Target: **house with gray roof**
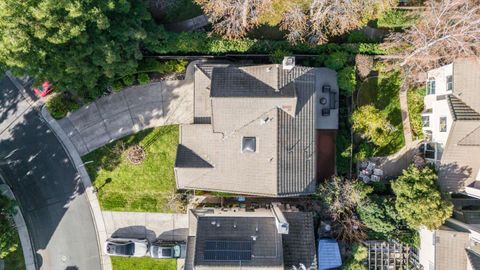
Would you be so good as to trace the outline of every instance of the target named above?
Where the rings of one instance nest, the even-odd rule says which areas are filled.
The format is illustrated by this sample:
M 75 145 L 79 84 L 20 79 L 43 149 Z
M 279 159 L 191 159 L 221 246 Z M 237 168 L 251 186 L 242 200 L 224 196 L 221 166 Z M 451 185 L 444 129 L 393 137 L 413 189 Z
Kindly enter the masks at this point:
M 427 91 L 425 99 L 425 110 L 423 114 L 423 129 L 427 139 L 422 150 L 428 160 L 436 165 L 438 173 L 438 184 L 444 192 L 449 194 L 454 207 L 453 215 L 439 230 L 431 231 L 421 228 L 420 233 L 421 242 L 419 259 L 424 269 L 449 270 L 480 269 L 480 59 L 476 58 L 458 59 L 453 63 L 428 72 Z
M 439 184 L 444 191 L 453 193 L 466 192 L 473 196 L 480 198 L 480 188 L 477 192 L 477 181 L 480 181 L 480 60 L 475 58 L 457 60 L 453 63 L 428 72 L 427 91 L 425 99 L 425 110 L 423 114 L 423 128 L 427 141 L 423 149 L 426 159 L 436 164 L 439 170 Z
M 240 208 L 225 209 L 211 208 L 189 210 L 189 234 L 187 242 L 187 251 L 184 270 L 220 269 L 225 270 L 237 270 L 262 269 L 277 270 L 292 269 L 292 266 L 299 267 L 303 265 L 305 269 L 312 270 L 316 269 L 317 262 L 316 255 L 314 229 L 312 212 L 300 212 L 296 209 L 285 209 L 281 204 L 275 204 L 270 208 L 261 208 L 248 210 Z
M 242 66 L 230 64 L 205 64 L 196 64 L 194 76 L 194 123 L 180 126 L 180 139 L 175 166 L 176 188 L 202 190 L 275 197 L 306 195 L 314 193 L 316 188 L 316 149 L 315 130 L 336 130 L 338 126 L 338 89 L 335 72 L 329 69 L 304 67 L 287 64 L 258 65 Z

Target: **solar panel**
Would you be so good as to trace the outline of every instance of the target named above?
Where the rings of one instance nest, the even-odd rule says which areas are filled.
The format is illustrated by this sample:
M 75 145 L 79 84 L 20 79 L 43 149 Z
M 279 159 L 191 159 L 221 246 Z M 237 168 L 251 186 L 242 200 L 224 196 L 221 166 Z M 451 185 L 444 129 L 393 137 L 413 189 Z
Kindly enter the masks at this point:
M 252 241 L 236 241 L 214 240 L 205 240 L 204 261 L 246 261 L 252 259 Z

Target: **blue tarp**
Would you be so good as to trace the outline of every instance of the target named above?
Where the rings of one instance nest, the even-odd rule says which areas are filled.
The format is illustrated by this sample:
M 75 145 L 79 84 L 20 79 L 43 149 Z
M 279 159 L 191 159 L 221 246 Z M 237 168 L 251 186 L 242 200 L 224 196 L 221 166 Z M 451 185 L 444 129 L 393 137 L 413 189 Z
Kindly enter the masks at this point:
M 337 241 L 333 239 L 320 239 L 318 243 L 318 270 L 324 270 L 335 269 L 341 266 L 342 264 L 339 246 Z

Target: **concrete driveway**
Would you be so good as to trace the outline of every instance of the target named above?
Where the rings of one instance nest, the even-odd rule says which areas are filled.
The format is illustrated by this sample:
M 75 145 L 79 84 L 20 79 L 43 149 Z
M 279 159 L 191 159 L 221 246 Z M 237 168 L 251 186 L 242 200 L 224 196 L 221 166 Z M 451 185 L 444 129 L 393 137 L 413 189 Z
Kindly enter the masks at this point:
M 78 151 L 81 156 L 86 154 L 108 143 L 125 136 L 145 129 L 164 125 L 193 123 L 193 81 L 189 79 L 179 81 L 165 81 L 130 87 L 120 92 L 103 97 L 92 103 L 70 114 L 58 122 Z M 187 72 L 187 78 L 192 78 L 188 74 L 192 72 L 190 67 Z
M 138 238 L 146 238 L 152 242 L 156 240 L 179 241 L 186 241 L 188 234 L 188 218 L 187 214 L 171 214 L 157 213 L 135 212 L 122 212 L 102 211 L 102 213 L 107 233 L 107 237 Z

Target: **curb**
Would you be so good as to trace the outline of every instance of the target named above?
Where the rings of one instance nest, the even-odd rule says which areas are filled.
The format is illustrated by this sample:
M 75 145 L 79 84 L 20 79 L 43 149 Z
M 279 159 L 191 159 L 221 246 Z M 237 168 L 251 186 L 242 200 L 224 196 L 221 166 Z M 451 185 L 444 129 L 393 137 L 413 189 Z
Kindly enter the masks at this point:
M 16 212 L 13 217 L 18 233 L 20 240 L 24 258 L 26 270 L 36 270 L 35 255 L 33 247 L 29 233 L 23 216 L 21 210 L 18 206 L 14 206 L 15 212 Z M 5 182 L 5 181 L 0 173 L 0 193 L 5 196 L 15 201 L 17 201 L 11 189 Z
M 112 270 L 112 267 L 110 257 L 103 253 L 103 245 L 107 239 L 107 235 L 103 218 L 99 202 L 93 187 L 89 176 L 85 168 L 85 165 L 81 159 L 77 150 L 67 135 L 57 122 L 50 114 L 44 105 L 41 110 L 41 116 L 49 126 L 60 141 L 71 161 L 75 166 L 80 176 L 85 189 L 85 191 L 95 225 L 95 229 L 97 233 L 97 238 L 100 257 L 101 265 L 103 270 Z

